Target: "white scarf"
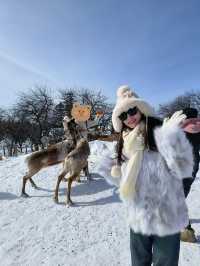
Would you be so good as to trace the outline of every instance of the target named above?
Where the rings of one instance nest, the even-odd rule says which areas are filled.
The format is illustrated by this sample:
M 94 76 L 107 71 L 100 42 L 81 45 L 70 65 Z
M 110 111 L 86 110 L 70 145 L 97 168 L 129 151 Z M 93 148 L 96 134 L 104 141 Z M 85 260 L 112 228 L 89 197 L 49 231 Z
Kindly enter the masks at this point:
M 137 179 L 141 166 L 143 158 L 143 152 L 145 147 L 144 142 L 144 138 L 143 136 L 145 125 L 142 121 L 141 123 L 137 125 L 134 129 L 129 132 L 124 132 L 123 137 L 124 141 L 123 154 L 129 159 L 122 178 L 120 185 L 120 195 L 123 200 L 127 200 L 133 198 L 135 194 L 135 187 Z

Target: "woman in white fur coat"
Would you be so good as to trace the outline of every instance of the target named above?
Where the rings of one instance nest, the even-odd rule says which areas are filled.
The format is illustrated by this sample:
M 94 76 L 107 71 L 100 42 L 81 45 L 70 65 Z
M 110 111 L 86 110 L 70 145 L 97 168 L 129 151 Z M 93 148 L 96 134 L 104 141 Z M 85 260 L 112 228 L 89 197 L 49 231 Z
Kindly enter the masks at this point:
M 119 140 L 117 146 L 117 164 L 112 167 L 111 174 L 107 171 L 113 162 L 112 158 L 106 158 L 100 168 L 106 178 L 111 182 L 119 186 L 120 196 L 127 208 L 127 217 L 130 227 L 130 241 L 132 265 L 137 266 L 150 266 L 153 262 L 153 265 L 178 266 L 180 243 L 180 232 L 188 223 L 188 213 L 185 201 L 182 180 L 184 177 L 191 176 L 193 168 L 193 160 L 192 149 L 181 127 L 181 123 L 185 120 L 186 116 L 180 111 L 175 113 L 169 120 L 162 123 L 159 119 L 155 118 L 153 109 L 147 102 L 140 98 L 127 86 L 121 86 L 118 90 L 117 94 L 118 98 L 112 114 L 112 120 L 115 131 L 120 133 Z

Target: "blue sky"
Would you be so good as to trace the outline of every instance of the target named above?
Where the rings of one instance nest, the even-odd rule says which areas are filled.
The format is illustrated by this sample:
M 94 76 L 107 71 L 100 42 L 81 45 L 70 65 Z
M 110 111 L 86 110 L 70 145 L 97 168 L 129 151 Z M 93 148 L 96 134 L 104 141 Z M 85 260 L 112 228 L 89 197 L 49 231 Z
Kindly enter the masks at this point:
M 137 93 L 155 106 L 170 100 L 186 91 L 200 89 L 200 0 L 129 0 L 41 0 L 19 0 L 0 0 L 0 106 L 7 107 L 15 103 L 18 91 L 26 91 L 35 85 L 46 85 L 51 88 L 82 87 L 96 90 L 100 89 L 111 101 L 115 101 L 116 88 L 123 84 L 129 84 Z

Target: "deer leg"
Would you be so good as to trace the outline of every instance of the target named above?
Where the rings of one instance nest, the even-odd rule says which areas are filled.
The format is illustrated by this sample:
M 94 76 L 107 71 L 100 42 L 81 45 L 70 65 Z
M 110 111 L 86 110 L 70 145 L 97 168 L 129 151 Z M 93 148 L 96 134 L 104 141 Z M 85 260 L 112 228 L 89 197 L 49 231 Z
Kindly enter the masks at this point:
M 21 196 L 28 197 L 30 196 L 25 192 L 25 188 L 27 180 L 29 179 L 29 176 L 27 175 L 26 174 L 23 178 L 22 190 L 21 195 Z
M 76 179 L 77 182 L 81 183 L 80 175 L 78 175 Z
M 72 182 L 76 179 L 77 175 L 73 175 L 69 177 L 68 184 L 67 199 L 66 204 L 70 206 L 71 205 L 73 205 L 73 203 L 71 199 L 71 195 L 70 197 L 71 193 L 71 190 Z
M 32 187 L 35 187 L 33 188 L 38 189 L 37 185 L 35 183 L 31 177 L 29 179 L 31 183 Z
M 87 164 L 83 169 L 85 176 L 87 176 L 87 179 L 90 180 L 91 180 L 91 176 L 89 172 L 88 162 Z
M 54 200 L 57 204 L 58 202 L 58 191 L 61 180 L 63 179 L 66 174 L 66 172 L 64 171 L 58 176 L 55 192 L 54 196 Z
M 68 178 L 63 177 L 62 180 L 62 182 L 68 182 Z M 63 161 L 63 170 L 65 167 L 65 161 Z
M 26 184 L 29 179 L 31 183 L 34 187 L 37 187 L 33 180 L 32 181 L 32 176 L 36 174 L 40 169 L 38 170 L 39 169 L 35 169 L 33 170 L 29 170 L 27 174 L 23 177 L 23 181 L 22 188 L 21 196 L 27 197 L 29 196 L 25 191 Z

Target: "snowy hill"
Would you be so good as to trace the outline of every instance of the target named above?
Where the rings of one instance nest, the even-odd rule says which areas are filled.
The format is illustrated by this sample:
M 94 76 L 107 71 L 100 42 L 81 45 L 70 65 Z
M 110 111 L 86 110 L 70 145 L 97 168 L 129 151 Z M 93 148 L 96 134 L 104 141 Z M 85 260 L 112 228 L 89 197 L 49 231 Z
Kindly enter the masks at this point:
M 62 166 L 60 165 L 54 166 L 41 170 L 33 179 L 41 189 L 35 191 L 28 182 L 27 186 L 27 193 L 32 197 L 28 198 L 21 198 L 20 193 L 22 182 L 22 177 L 26 171 L 25 156 L 0 161 L 0 265 L 7 266 L 33 266 L 38 265 L 65 266 L 130 266 L 129 238 L 129 230 L 125 220 L 125 211 L 118 197 L 117 191 L 114 187 L 107 184 L 102 176 L 97 173 L 97 167 L 99 159 L 99 154 L 102 154 L 108 150 L 112 151 L 113 147 L 113 143 L 100 142 L 96 141 L 91 144 L 91 154 L 89 162 L 90 171 L 94 180 L 89 183 L 82 177 L 83 182 L 79 184 L 75 182 L 72 189 L 72 200 L 76 203 L 75 206 L 69 208 L 64 205 L 66 182 L 61 182 L 59 197 L 60 204 L 55 204 L 53 200 L 53 195 L 56 182 L 56 178 Z M 200 178 L 197 178 L 193 186 L 187 201 L 189 208 L 190 217 L 200 241 Z M 181 243 L 180 266 L 198 266 L 200 259 L 200 242 L 193 244 Z

